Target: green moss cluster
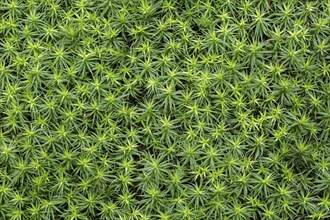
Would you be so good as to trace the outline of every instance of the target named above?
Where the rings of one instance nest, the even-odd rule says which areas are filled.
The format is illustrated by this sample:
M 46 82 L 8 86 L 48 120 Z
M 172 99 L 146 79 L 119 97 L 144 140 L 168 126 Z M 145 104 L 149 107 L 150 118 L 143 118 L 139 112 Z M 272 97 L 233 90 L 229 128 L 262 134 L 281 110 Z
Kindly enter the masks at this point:
M 142 219 L 178 220 L 221 219 L 235 220 L 246 219 L 330 219 L 330 2 L 326 0 L 313 1 L 283 0 L 1 0 L 0 8 L 0 219 L 18 220 L 29 219 L 63 219 L 67 220 L 90 219 L 121 219 L 125 220 Z

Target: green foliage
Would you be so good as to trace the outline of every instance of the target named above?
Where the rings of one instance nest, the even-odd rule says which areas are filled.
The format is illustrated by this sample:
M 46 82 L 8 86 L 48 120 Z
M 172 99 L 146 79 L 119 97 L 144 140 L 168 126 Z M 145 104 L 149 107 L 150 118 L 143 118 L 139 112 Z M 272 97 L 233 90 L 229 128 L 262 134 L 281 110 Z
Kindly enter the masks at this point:
M 25 219 L 105 219 L 234 219 L 330 219 L 330 4 L 328 0 L 310 1 L 286 0 L 159 0 L 2 0 L 0 7 L 0 219 L 20 220 Z

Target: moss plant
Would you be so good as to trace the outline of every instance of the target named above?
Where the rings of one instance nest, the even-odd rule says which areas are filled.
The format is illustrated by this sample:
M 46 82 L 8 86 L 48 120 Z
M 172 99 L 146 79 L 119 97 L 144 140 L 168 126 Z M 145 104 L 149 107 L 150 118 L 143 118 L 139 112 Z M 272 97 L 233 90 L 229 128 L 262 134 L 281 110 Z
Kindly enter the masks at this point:
M 0 5 L 0 219 L 17 220 L 29 219 L 33 220 L 50 219 L 76 220 L 81 219 L 123 220 L 146 219 L 174 220 L 223 219 L 243 220 L 254 219 L 330 219 L 330 2 L 326 0 L 310 1 L 286 0 L 43 0 L 1 0 Z

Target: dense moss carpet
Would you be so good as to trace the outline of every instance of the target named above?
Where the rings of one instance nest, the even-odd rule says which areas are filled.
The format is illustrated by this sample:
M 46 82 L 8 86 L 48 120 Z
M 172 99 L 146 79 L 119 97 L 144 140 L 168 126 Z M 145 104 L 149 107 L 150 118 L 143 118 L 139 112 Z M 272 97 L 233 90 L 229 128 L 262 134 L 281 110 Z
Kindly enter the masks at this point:
M 19 0 L 1 0 L 0 5 L 0 219 L 19 220 L 28 219 L 87 220 L 106 219 L 138 220 L 225 219 L 231 220 L 250 219 L 330 219 L 330 2 L 326 0 L 310 1 L 284 0 Z

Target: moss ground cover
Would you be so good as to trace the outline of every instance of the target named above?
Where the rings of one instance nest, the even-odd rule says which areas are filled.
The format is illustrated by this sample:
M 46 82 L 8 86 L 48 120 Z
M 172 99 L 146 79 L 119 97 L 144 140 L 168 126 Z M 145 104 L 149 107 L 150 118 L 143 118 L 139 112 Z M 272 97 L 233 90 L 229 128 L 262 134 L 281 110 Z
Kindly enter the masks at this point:
M 67 220 L 90 219 L 158 219 L 162 220 L 201 219 L 294 219 L 330 219 L 330 4 L 328 0 L 310 1 L 284 0 L 35 0 L 1 0 L 0 8 L 0 219 L 20 220 L 27 219 L 63 219 Z

